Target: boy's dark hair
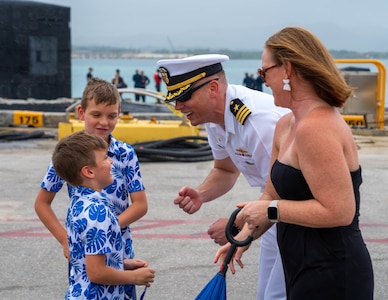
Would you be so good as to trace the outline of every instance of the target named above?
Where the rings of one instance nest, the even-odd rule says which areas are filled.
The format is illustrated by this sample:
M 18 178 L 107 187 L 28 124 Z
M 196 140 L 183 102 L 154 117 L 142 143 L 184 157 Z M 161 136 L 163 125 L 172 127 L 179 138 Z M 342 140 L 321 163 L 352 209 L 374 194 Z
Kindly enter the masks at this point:
M 57 174 L 68 183 L 74 186 L 78 186 L 82 184 L 82 178 L 80 174 L 81 169 L 85 166 L 95 166 L 96 163 L 95 158 L 94 151 L 99 150 L 107 151 L 108 144 L 100 137 L 95 135 L 89 134 L 84 131 L 80 131 L 66 137 L 59 141 L 54 150 L 52 157 L 52 163 Z
M 93 100 L 97 104 L 104 103 L 107 105 L 114 105 L 119 102 L 119 112 L 120 110 L 120 95 L 117 89 L 114 85 L 107 81 L 95 77 L 88 81 L 87 86 L 85 87 L 81 101 L 81 107 L 84 112 L 87 108 L 89 102 Z

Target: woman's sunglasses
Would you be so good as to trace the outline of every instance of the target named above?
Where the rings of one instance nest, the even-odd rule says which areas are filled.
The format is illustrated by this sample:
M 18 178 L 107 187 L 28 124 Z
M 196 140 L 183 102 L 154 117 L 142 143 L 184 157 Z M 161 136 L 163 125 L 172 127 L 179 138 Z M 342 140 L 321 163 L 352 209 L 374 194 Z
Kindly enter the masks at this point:
M 279 66 L 281 65 L 276 64 L 267 68 L 259 68 L 258 71 L 259 76 L 261 77 L 264 82 L 266 77 L 266 72 L 267 72 L 271 69 Z

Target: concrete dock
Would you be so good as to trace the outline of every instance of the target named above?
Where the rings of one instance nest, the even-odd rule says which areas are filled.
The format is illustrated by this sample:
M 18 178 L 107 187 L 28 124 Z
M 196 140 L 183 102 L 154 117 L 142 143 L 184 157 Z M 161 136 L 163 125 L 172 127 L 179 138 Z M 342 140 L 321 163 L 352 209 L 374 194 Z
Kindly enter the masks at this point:
M 141 169 L 147 191 L 149 210 L 144 218 L 132 225 L 136 256 L 148 261 L 150 266 L 156 269 L 155 283 L 147 291 L 145 299 L 189 300 L 194 298 L 218 271 L 218 265 L 213 264 L 213 258 L 218 247 L 206 234 L 208 228 L 218 217 L 228 217 L 235 208 L 235 204 L 241 201 L 257 199 L 260 193 L 259 189 L 250 187 L 242 176 L 232 191 L 218 200 L 205 204 L 200 211 L 193 215 L 188 215 L 173 204 L 173 199 L 183 185 L 197 186 L 204 178 L 212 166 L 212 161 L 193 163 L 175 163 L 171 162 L 151 163 L 141 163 Z M 48 300 L 63 299 L 67 285 L 67 262 L 63 257 L 61 248 L 57 242 L 45 228 L 35 214 L 33 204 L 56 142 L 56 138 L 47 138 L 18 141 L 0 141 L 0 176 L 1 180 L 0 207 L 0 266 L 1 270 L 0 293 L 0 300 L 30 299 Z M 364 181 L 361 187 L 361 228 L 373 261 L 375 276 L 375 300 L 388 300 L 388 184 L 388 136 L 364 136 L 354 135 L 355 139 L 360 148 L 359 152 Z M 244 269 L 237 268 L 237 274 L 232 276 L 229 271 L 226 277 L 228 299 L 255 299 L 257 283 L 257 266 L 260 240 L 254 242 L 243 258 L 245 265 Z M 65 188 L 57 196 L 53 204 L 54 209 L 63 222 L 69 201 Z M 51 133 L 55 136 L 55 129 L 46 129 Z M 143 290 L 140 286 L 138 292 Z

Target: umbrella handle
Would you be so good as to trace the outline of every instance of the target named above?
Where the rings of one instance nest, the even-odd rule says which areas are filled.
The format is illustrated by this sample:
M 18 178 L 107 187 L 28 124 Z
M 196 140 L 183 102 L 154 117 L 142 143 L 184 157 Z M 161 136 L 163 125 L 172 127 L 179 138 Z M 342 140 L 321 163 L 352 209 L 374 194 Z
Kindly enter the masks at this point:
M 231 215 L 226 226 L 225 230 L 225 234 L 227 239 L 232 245 L 236 245 L 237 247 L 241 247 L 245 246 L 249 244 L 253 241 L 253 237 L 252 236 L 248 236 L 245 240 L 241 241 L 235 240 L 232 234 L 232 233 L 234 222 L 238 213 L 240 212 L 242 208 L 237 208 Z

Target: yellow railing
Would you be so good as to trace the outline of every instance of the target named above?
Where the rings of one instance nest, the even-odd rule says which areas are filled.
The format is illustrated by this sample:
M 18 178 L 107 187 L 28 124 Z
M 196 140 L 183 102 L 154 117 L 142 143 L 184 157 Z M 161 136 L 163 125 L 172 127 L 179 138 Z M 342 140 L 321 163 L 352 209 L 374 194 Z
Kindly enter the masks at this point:
M 384 129 L 385 123 L 384 125 L 385 119 L 385 95 L 387 75 L 386 74 L 386 69 L 384 65 L 381 61 L 373 59 L 336 59 L 335 62 L 341 64 L 373 64 L 377 67 L 378 71 L 377 78 L 377 95 L 376 118 L 376 122 L 380 129 Z

